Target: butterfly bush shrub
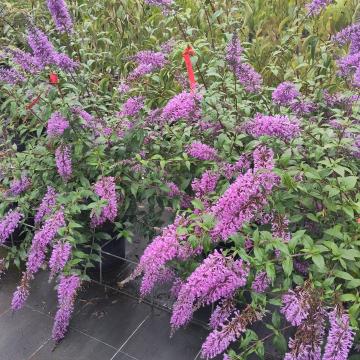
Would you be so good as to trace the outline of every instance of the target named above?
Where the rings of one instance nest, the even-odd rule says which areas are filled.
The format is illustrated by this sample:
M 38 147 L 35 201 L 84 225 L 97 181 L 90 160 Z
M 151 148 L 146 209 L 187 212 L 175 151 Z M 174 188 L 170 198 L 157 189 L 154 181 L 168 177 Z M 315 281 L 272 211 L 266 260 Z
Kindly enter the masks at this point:
M 7 67 L 0 74 L 4 98 L 1 115 L 7 125 L 2 132 L 6 144 L 2 164 L 1 241 L 9 243 L 12 234 L 23 233 L 23 242 L 12 245 L 7 261 L 25 262 L 24 273 L 13 299 L 12 307 L 19 310 L 31 291 L 31 282 L 37 271 L 48 263 L 51 277 L 58 281 L 59 308 L 53 331 L 53 339 L 58 342 L 65 334 L 81 281 L 88 281 L 87 270 L 98 257 L 99 245 L 109 238 L 109 226 L 121 237 L 130 237 L 131 223 L 142 222 L 149 235 L 159 223 L 160 213 L 165 207 L 173 216 L 173 221 L 157 233 L 144 252 L 136 269 L 123 283 L 141 277 L 140 293 L 144 298 L 160 283 L 170 283 L 174 304 L 170 324 L 171 333 L 190 322 L 198 308 L 214 306 L 209 321 L 211 329 L 201 348 L 201 358 L 245 359 L 254 353 L 261 359 L 274 345 L 284 359 L 345 359 L 357 351 L 360 307 L 359 172 L 359 112 L 360 96 L 357 84 L 359 35 L 355 4 L 329 1 L 265 2 L 208 1 L 201 4 L 175 1 L 146 1 L 142 6 L 123 4 L 129 12 L 135 12 L 146 26 L 128 25 L 133 37 L 128 45 L 117 31 L 106 30 L 106 41 L 92 29 L 86 42 L 81 26 L 92 17 L 94 30 L 99 23 L 91 8 L 73 19 L 65 2 L 48 2 L 48 8 L 33 9 L 55 22 L 42 30 L 28 19 L 21 45 L 14 41 L 4 48 L 2 58 Z M 194 49 L 192 61 L 197 83 L 195 90 L 188 85 L 182 53 L 190 43 Z M 105 1 L 99 12 L 113 5 Z

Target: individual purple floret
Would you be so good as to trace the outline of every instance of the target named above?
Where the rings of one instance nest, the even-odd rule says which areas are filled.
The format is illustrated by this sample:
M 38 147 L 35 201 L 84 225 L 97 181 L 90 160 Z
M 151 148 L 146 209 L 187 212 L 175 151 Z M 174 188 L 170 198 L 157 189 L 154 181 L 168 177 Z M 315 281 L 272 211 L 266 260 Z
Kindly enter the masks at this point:
M 322 9 L 326 8 L 329 4 L 333 3 L 333 0 L 312 0 L 312 2 L 306 5 L 307 10 L 309 15 L 311 16 L 316 15 L 320 13 Z
M 293 83 L 289 82 L 284 82 L 280 84 L 279 84 L 272 94 L 272 99 L 275 104 L 283 106 L 286 106 L 292 103 L 293 100 L 300 96 L 300 94 Z
M 10 85 L 14 85 L 19 84 L 25 81 L 26 79 L 24 76 L 15 69 L 12 68 L 8 69 L 4 68 L 0 68 L 0 82 L 2 82 L 6 83 Z
M 91 216 L 91 226 L 94 227 L 98 226 L 102 224 L 108 220 L 112 222 L 114 221 L 117 215 L 117 197 L 116 192 L 115 177 L 103 177 L 95 183 L 94 187 L 94 191 L 102 200 L 106 200 L 107 204 L 101 209 L 101 213 L 99 215 L 93 214 Z
M 268 277 L 266 272 L 264 271 L 260 271 L 256 276 L 252 284 L 252 290 L 257 293 L 262 293 L 266 291 L 266 290 L 269 286 L 271 282 L 271 281 Z
M 23 216 L 24 215 L 17 211 L 10 210 L 0 221 L 0 244 L 3 244 L 10 236 L 15 230 L 18 226 L 20 221 L 23 217 Z
M 57 195 L 55 191 L 52 187 L 48 186 L 47 191 L 36 213 L 34 218 L 35 224 L 39 224 L 44 218 L 46 216 L 53 212 L 54 207 L 56 203 L 56 201 Z
M 132 97 L 127 100 L 123 105 L 121 110 L 118 114 L 118 116 L 123 117 L 133 117 L 139 113 L 140 111 L 144 106 L 144 97 L 140 96 L 135 96 L 137 97 Z
M 259 137 L 264 135 L 282 139 L 283 140 L 288 141 L 294 138 L 300 134 L 300 125 L 298 120 L 294 118 L 290 119 L 284 115 L 276 115 L 272 116 L 257 114 L 254 119 L 249 122 L 245 125 L 246 131 L 254 137 Z
M 59 175 L 64 179 L 62 180 L 67 181 L 71 178 L 72 173 L 71 150 L 69 145 L 62 145 L 56 149 L 55 153 L 55 157 L 57 168 Z
M 56 314 L 52 332 L 52 336 L 53 340 L 57 343 L 63 339 L 67 332 L 70 321 L 71 316 L 74 309 L 74 304 L 76 296 L 81 284 L 80 278 L 76 275 L 72 275 L 70 276 L 62 276 L 60 280 L 57 291 L 58 295 L 59 308 Z
M 57 30 L 61 32 L 65 32 L 69 33 L 72 32 L 73 28 L 73 24 L 66 2 L 63 0 L 47 0 L 47 4 L 49 11 L 51 14 L 56 26 Z
M 209 146 L 198 141 L 194 141 L 190 146 L 189 145 L 186 151 L 188 155 L 194 158 L 205 161 L 213 161 L 219 158 L 216 150 L 213 148 Z
M 250 266 L 241 259 L 235 260 L 231 256 L 226 257 L 215 249 L 214 253 L 210 254 L 202 263 L 187 279 L 180 289 L 178 297 L 174 305 L 171 320 L 171 325 L 174 330 L 186 324 L 191 320 L 194 310 L 202 306 L 208 305 L 222 299 L 231 298 L 237 289 L 244 286 L 246 284 Z
M 50 275 L 50 279 L 54 277 L 56 274 L 61 272 L 64 268 L 69 259 L 70 259 L 72 247 L 70 243 L 66 242 L 59 241 L 54 245 L 49 262 L 49 267 L 51 271 Z
M 48 121 L 47 126 L 47 134 L 49 138 L 54 137 L 62 135 L 67 128 L 69 128 L 70 124 L 67 120 L 60 112 L 56 111 L 51 116 Z
M 27 176 L 23 176 L 19 179 L 16 179 L 11 182 L 9 190 L 6 191 L 6 196 L 17 196 L 29 189 L 30 185 L 31 187 L 31 182 L 29 178 Z
M 350 325 L 349 315 L 342 310 L 337 307 L 329 313 L 330 328 L 322 360 L 347 360 L 350 351 L 354 341 L 355 334 Z

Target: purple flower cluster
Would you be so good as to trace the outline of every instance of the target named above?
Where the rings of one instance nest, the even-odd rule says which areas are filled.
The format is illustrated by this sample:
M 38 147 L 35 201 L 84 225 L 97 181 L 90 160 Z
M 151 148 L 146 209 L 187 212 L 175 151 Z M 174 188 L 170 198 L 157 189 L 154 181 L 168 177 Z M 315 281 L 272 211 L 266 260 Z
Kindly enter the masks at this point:
M 28 36 L 28 42 L 33 52 L 33 54 L 42 68 L 43 68 L 47 65 L 57 65 L 61 69 L 65 71 L 72 71 L 79 65 L 71 59 L 66 55 L 57 52 L 45 34 L 40 30 L 36 28 L 30 28 Z
M 208 171 L 204 172 L 200 179 L 194 179 L 192 183 L 192 188 L 195 193 L 195 197 L 201 198 L 215 190 L 219 178 L 219 174 L 217 174 L 211 171 Z
M 47 0 L 47 4 L 49 11 L 51 14 L 56 26 L 57 30 L 61 32 L 65 32 L 70 33 L 73 29 L 73 25 L 72 21 L 66 2 L 63 0 Z
M 193 121 L 200 118 L 201 114 L 200 104 L 201 96 L 196 94 L 189 93 L 185 91 L 178 94 L 168 101 L 164 108 L 162 112 L 162 117 L 165 122 L 172 123 L 181 119 L 188 121 Z
M 57 290 L 59 306 L 58 310 L 55 316 L 55 320 L 52 332 L 52 336 L 53 340 L 57 343 L 64 338 L 68 328 L 70 321 L 71 315 L 74 309 L 74 304 L 76 296 L 81 284 L 80 278 L 76 275 L 71 275 L 69 276 L 62 276 Z
M 226 257 L 215 249 L 214 253 L 209 255 L 202 263 L 187 279 L 180 289 L 178 297 L 174 305 L 171 320 L 171 325 L 174 330 L 186 324 L 191 320 L 194 310 L 202 306 L 208 305 L 222 299 L 231 298 L 237 289 L 245 285 L 249 272 L 249 266 L 241 259 L 235 260 L 231 257 Z
M 297 330 L 294 339 L 290 337 L 289 344 L 290 351 L 285 355 L 284 360 L 321 360 L 321 352 L 324 334 L 325 330 L 324 326 L 325 318 L 325 312 L 320 306 L 315 306 L 311 313 L 305 321 L 303 321 Z
M 3 82 L 11 85 L 15 85 L 23 82 L 26 80 L 24 76 L 15 69 L 11 68 L 10 69 L 0 68 L 0 82 Z
M 285 141 L 288 141 L 294 138 L 300 134 L 300 127 L 298 119 L 290 119 L 285 115 L 278 115 L 270 116 L 261 114 L 257 114 L 254 119 L 247 123 L 245 127 L 248 133 L 257 138 L 264 135 L 279 138 Z
M 297 290 L 290 290 L 285 294 L 283 295 L 282 300 L 283 306 L 280 311 L 285 316 L 286 320 L 292 324 L 293 326 L 297 326 L 301 324 L 308 316 L 310 308 L 310 298 L 309 294 L 306 289 L 300 288 L 295 289 Z
M 25 176 L 23 176 L 19 179 L 13 180 L 10 185 L 9 191 L 8 189 L 6 192 L 6 196 L 17 196 L 24 192 L 25 191 L 31 186 L 31 182 L 29 178 Z
M 304 101 L 298 100 L 300 101 L 294 101 L 290 106 L 291 110 L 297 115 L 299 116 L 303 116 L 311 113 L 315 111 L 317 108 L 316 104 L 310 101 Z
M 266 290 L 269 286 L 271 282 L 271 281 L 268 277 L 266 272 L 264 271 L 260 271 L 256 276 L 252 284 L 252 290 L 257 293 L 262 293 L 266 291 Z
M 348 42 L 350 43 L 349 54 L 341 59 L 337 62 L 339 69 L 340 75 L 346 76 L 349 75 L 354 74 L 353 80 L 353 84 L 358 87 L 360 87 L 360 22 L 355 24 L 351 25 L 339 32 L 335 37 L 335 41 L 339 42 L 342 46 L 343 45 Z
M 333 0 L 312 0 L 312 2 L 308 4 L 307 5 L 306 7 L 309 15 L 311 16 L 319 14 L 321 10 L 328 6 L 329 4 L 333 3 Z
M 57 273 L 59 273 L 63 270 L 71 255 L 71 251 L 72 247 L 70 243 L 66 242 L 63 242 L 59 241 L 54 245 L 49 262 L 49 267 L 51 271 L 50 275 L 50 279 L 54 277 Z
M 42 69 L 42 66 L 38 59 L 34 56 L 19 49 L 7 49 L 6 51 L 12 55 L 12 60 L 17 64 L 25 71 L 30 73 L 31 74 L 35 74 L 39 73 Z
M 48 186 L 47 191 L 43 199 L 42 200 L 40 205 L 36 213 L 34 218 L 35 224 L 39 224 L 44 218 L 46 216 L 50 214 L 53 210 L 56 203 L 57 195 L 55 191 L 52 187 Z
M 236 33 L 234 33 L 231 39 L 226 48 L 226 54 L 225 59 L 228 64 L 232 69 L 234 71 L 235 71 L 241 61 L 241 56 L 244 50 L 241 45 L 240 41 Z
M 262 78 L 260 74 L 256 72 L 254 68 L 249 64 L 243 63 L 241 59 L 241 55 L 243 51 L 239 40 L 236 34 L 234 33 L 227 47 L 227 53 L 225 58 L 229 66 L 239 81 L 244 87 L 245 90 L 249 92 L 256 93 L 261 89 L 262 82 Z
M 329 313 L 330 328 L 323 356 L 322 360 L 344 360 L 348 359 L 348 355 L 352 346 L 355 335 L 354 331 L 350 328 L 350 322 L 348 314 L 345 313 L 337 308 Z
M 49 138 L 54 137 L 62 135 L 67 128 L 69 128 L 70 125 L 66 118 L 62 116 L 61 112 L 55 111 L 51 116 L 48 121 L 47 126 L 47 134 Z
M 145 50 L 146 51 L 141 51 L 131 58 L 131 59 L 135 61 L 137 65 L 135 69 L 129 74 L 128 78 L 130 81 L 138 79 L 138 78 L 157 70 L 161 69 L 166 63 L 166 57 L 164 53 L 160 52 L 149 51 Z
M 279 179 L 275 174 L 270 171 L 266 171 L 254 174 L 252 170 L 248 170 L 245 174 L 240 174 L 236 180 L 225 192 L 213 206 L 211 212 L 215 217 L 217 222 L 212 232 L 212 237 L 215 241 L 219 238 L 226 242 L 228 237 L 236 233 L 247 222 L 251 221 L 264 207 L 268 203 L 267 198 L 271 193 L 273 188 L 278 184 Z
M 62 145 L 56 149 L 55 153 L 55 157 L 57 169 L 59 174 L 63 179 L 64 181 L 68 181 L 70 178 L 72 174 L 72 168 L 71 153 L 70 146 L 68 145 Z
M 106 200 L 107 204 L 101 209 L 100 215 L 92 214 L 91 219 L 91 227 L 96 227 L 104 223 L 108 220 L 112 222 L 114 221 L 117 215 L 117 207 L 118 205 L 116 192 L 115 177 L 103 177 L 95 183 L 94 187 L 94 191 L 102 200 Z
M 234 299 L 230 298 L 231 299 L 226 299 L 220 302 L 220 303 L 215 309 L 211 315 L 210 319 L 209 324 L 212 329 L 216 329 L 217 328 L 226 322 L 234 312 L 236 310 L 235 303 Z
M 55 237 L 57 234 L 58 230 L 66 225 L 63 210 L 59 210 L 51 217 L 47 220 L 45 222 L 41 229 L 36 232 L 31 245 L 28 255 L 27 264 L 26 263 L 27 272 L 30 276 L 34 275 L 41 267 L 45 259 L 45 252 L 47 247 Z
M 200 160 L 207 161 L 213 161 L 219 158 L 218 157 L 217 151 L 213 148 L 209 146 L 198 141 L 194 141 L 186 150 L 187 154 L 192 157 Z
M 205 341 L 202 346 L 201 353 L 203 358 L 210 359 L 214 358 L 218 355 L 222 353 L 228 348 L 230 344 L 238 339 L 246 330 L 248 326 L 262 318 L 263 314 L 255 311 L 252 307 L 248 305 L 241 313 L 239 311 L 235 311 L 233 318 L 227 322 L 221 325 L 221 327 L 214 330 L 210 333 Z
M 129 279 L 133 279 L 143 274 L 140 290 L 141 295 L 144 296 L 150 293 L 156 284 L 163 278 L 163 274 L 169 273 L 166 267 L 168 262 L 177 258 L 180 259 L 185 259 L 194 254 L 196 250 L 192 249 L 186 241 L 186 235 L 177 235 L 177 227 L 182 227 L 187 225 L 187 221 L 180 217 L 177 217 L 174 222 L 163 229 L 162 234 L 156 237 L 145 250 L 142 256 L 141 256 L 139 264 Z
M 119 117 L 133 117 L 139 113 L 140 111 L 144 106 L 144 97 L 140 96 L 135 96 L 137 97 L 132 97 L 130 98 L 123 104 L 122 109 L 118 114 Z
M 182 192 L 177 185 L 173 182 L 166 182 L 166 184 L 165 184 L 169 189 L 168 196 L 171 198 L 177 197 L 181 195 L 182 193 Z
M 287 106 L 291 104 L 296 98 L 300 96 L 300 94 L 293 83 L 289 82 L 284 82 L 280 84 L 279 84 L 272 94 L 272 99 L 275 104 L 283 106 Z
M 171 5 L 173 0 L 145 0 L 145 3 L 149 5 L 157 6 L 162 7 L 167 7 Z
M 20 284 L 17 288 L 13 295 L 12 301 L 11 304 L 11 309 L 14 311 L 20 310 L 24 305 L 30 293 L 29 288 L 29 278 L 26 273 L 24 273 Z
M 1 220 L 0 223 L 0 244 L 3 244 L 15 230 L 18 226 L 20 221 L 23 217 L 23 216 L 24 215 L 17 211 L 10 210 Z

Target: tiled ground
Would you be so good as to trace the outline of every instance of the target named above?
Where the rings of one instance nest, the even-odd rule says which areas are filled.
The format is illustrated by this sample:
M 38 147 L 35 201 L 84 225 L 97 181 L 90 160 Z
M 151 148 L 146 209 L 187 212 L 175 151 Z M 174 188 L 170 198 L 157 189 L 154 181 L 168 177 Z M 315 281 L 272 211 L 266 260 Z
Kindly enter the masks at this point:
M 71 328 L 66 338 L 54 349 L 54 342 L 50 339 L 53 319 L 56 309 L 56 296 L 53 283 L 48 283 L 48 273 L 44 271 L 38 274 L 31 287 L 31 295 L 25 308 L 13 314 L 9 307 L 12 295 L 20 275 L 15 271 L 6 272 L 0 281 L 0 360 L 7 360 L 132 360 L 192 360 L 197 359 L 201 344 L 207 333 L 204 328 L 196 324 L 191 324 L 185 329 L 180 330 L 170 339 L 169 334 L 169 315 L 166 311 L 154 308 L 145 303 L 141 303 L 129 296 L 94 283 L 82 290 L 78 297 L 77 303 L 71 323 Z

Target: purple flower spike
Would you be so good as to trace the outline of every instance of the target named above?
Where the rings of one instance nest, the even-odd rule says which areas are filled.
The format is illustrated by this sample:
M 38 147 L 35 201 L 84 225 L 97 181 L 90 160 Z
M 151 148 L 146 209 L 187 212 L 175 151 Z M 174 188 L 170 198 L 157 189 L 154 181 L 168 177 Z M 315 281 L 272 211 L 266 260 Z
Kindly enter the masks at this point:
M 52 137 L 61 136 L 64 132 L 70 125 L 68 121 L 62 116 L 60 112 L 54 112 L 49 119 L 47 125 L 47 133 L 48 137 Z
M 72 21 L 66 2 L 63 0 L 47 0 L 47 2 L 48 8 L 51 14 L 56 26 L 57 30 L 61 32 L 65 32 L 70 33 L 73 29 L 73 25 Z
M 0 222 L 0 244 L 3 244 L 15 230 L 18 226 L 20 221 L 23 217 L 23 215 L 19 212 L 10 210 Z

